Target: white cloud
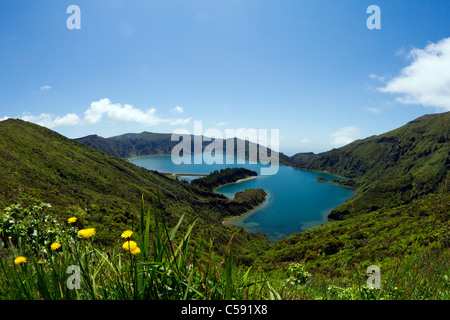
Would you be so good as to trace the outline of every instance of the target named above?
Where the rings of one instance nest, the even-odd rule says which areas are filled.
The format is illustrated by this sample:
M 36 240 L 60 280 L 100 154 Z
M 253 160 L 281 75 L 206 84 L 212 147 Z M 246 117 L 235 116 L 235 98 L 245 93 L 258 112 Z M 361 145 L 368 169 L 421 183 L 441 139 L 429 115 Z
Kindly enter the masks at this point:
M 118 103 L 112 103 L 107 97 L 98 101 L 92 102 L 85 114 L 85 121 L 89 124 L 94 124 L 100 122 L 104 116 L 107 116 L 110 120 L 117 121 L 142 123 L 147 126 L 153 126 L 165 123 L 172 125 L 178 125 L 185 124 L 191 121 L 191 118 L 183 119 L 163 119 L 156 115 L 156 109 L 152 108 L 145 111 L 134 107 L 128 104 L 122 105 Z M 183 108 L 179 107 L 178 111 Z
M 381 112 L 382 111 L 378 108 L 366 107 L 365 110 L 372 113 L 376 114 L 380 114 Z
M 50 90 L 52 87 L 49 85 L 43 85 L 45 86 L 41 86 L 40 89 L 40 90 L 45 91 L 46 90 Z
M 174 107 L 176 108 L 171 109 L 171 112 L 174 113 L 180 113 L 180 114 L 184 112 L 184 109 L 182 107 L 178 106 Z
M 57 126 L 70 126 L 80 124 L 81 120 L 78 115 L 71 113 L 69 113 L 62 117 L 56 117 L 53 121 L 54 125 Z
M 397 49 L 394 53 L 395 56 L 406 56 L 407 54 L 407 52 L 405 48 L 403 47 L 401 47 Z
M 115 122 L 133 122 L 142 124 L 146 126 L 154 126 L 162 124 L 168 124 L 173 126 L 178 125 L 184 125 L 190 122 L 192 118 L 162 118 L 156 115 L 156 109 L 152 108 L 145 111 L 134 107 L 128 104 L 122 105 L 118 103 L 112 103 L 107 97 L 98 101 L 92 102 L 89 107 L 84 113 L 84 119 L 73 113 L 69 113 L 61 117 L 48 113 L 43 113 L 39 115 L 34 115 L 26 113 L 22 114 L 21 119 L 41 125 L 51 129 L 52 128 L 64 126 L 85 125 L 89 125 L 96 124 L 102 121 L 103 118 L 106 117 Z M 3 121 L 9 117 L 4 117 Z
M 163 120 L 163 121 L 168 123 L 173 126 L 178 125 L 185 125 L 191 121 L 193 119 L 189 118 L 185 118 L 187 119 L 171 119 Z
M 450 38 L 446 38 L 436 43 L 431 43 L 423 49 L 414 48 L 409 52 L 408 56 L 412 61 L 409 66 L 403 68 L 398 76 L 388 81 L 385 87 L 379 89 L 381 92 L 401 95 L 396 101 L 405 104 L 418 104 L 427 107 L 433 107 L 445 111 L 450 111 Z
M 57 117 L 51 114 L 44 113 L 37 116 L 33 115 L 25 114 L 22 115 L 21 119 L 25 121 L 32 122 L 51 129 L 52 128 L 63 126 L 70 126 L 80 124 L 81 120 L 77 114 L 70 113 L 62 117 Z
M 358 129 L 356 127 L 352 126 L 347 126 L 349 127 L 343 127 L 339 129 L 335 132 L 331 134 L 332 139 L 330 143 L 334 146 L 342 146 L 350 143 L 354 141 L 359 138 L 360 133 Z
M 94 124 L 100 122 L 105 114 L 110 119 L 114 121 L 135 122 L 142 123 L 148 125 L 156 125 L 161 123 L 161 119 L 156 116 L 156 109 L 152 108 L 145 111 L 133 107 L 132 105 L 126 104 L 122 106 L 120 103 L 112 103 L 107 97 L 98 101 L 92 102 L 89 108 L 85 112 L 85 121 L 90 124 Z
M 4 121 L 10 118 L 11 117 L 5 116 L 1 118 L 0 117 L 0 121 Z
M 217 127 L 223 127 L 229 124 L 227 123 L 229 122 L 223 121 L 219 122 L 215 121 L 213 121 L 213 124 Z
M 310 141 L 308 138 L 303 138 L 303 140 L 302 138 L 300 142 L 303 144 L 307 144 L 311 142 Z
M 385 76 L 381 76 L 374 74 L 369 74 L 369 76 L 372 80 L 373 79 L 377 80 L 383 83 L 385 82 L 386 78 Z

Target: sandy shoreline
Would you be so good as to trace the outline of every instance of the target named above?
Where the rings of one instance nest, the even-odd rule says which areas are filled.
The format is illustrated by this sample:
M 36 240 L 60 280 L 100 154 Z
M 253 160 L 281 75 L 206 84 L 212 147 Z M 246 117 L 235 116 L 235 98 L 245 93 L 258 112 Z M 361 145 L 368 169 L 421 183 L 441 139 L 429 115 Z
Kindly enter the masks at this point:
M 185 174 L 181 173 L 171 173 L 159 172 L 162 174 L 169 176 L 181 177 L 182 176 L 194 176 L 203 177 L 208 175 L 206 174 L 193 174 L 189 173 Z
M 213 189 L 213 192 L 216 192 L 216 190 L 227 185 L 240 183 L 243 182 L 250 180 L 256 179 L 260 176 L 251 176 L 251 177 L 240 179 L 234 182 L 227 183 L 219 186 Z
M 260 176 L 250 176 L 252 177 L 244 178 L 245 179 L 240 179 L 235 182 L 229 183 L 231 184 L 235 183 L 239 183 L 250 180 L 256 179 Z

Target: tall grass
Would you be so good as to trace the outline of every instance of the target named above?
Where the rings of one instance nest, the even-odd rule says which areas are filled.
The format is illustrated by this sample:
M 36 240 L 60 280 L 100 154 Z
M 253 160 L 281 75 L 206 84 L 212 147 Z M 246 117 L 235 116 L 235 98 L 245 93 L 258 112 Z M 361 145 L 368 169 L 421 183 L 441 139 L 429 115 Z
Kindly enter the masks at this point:
M 182 216 L 176 225 L 170 229 L 155 203 L 146 210 L 142 199 L 140 220 L 138 230 L 128 239 L 121 239 L 123 243 L 136 242 L 140 253 L 134 254 L 129 250 L 125 250 L 120 246 L 104 250 L 96 246 L 92 237 L 86 239 L 76 235 L 69 225 L 60 231 L 61 247 L 56 250 L 36 251 L 26 245 L 26 239 L 19 239 L 20 246 L 12 242 L 10 237 L 7 248 L 0 250 L 0 298 L 21 300 L 28 299 L 37 300 L 41 299 L 52 300 L 58 299 L 113 300 L 151 300 L 160 299 L 169 300 L 190 299 L 253 299 L 272 298 L 276 296 L 265 277 L 251 269 L 234 268 L 231 238 L 224 256 L 220 257 L 214 252 L 212 241 L 207 255 L 198 253 L 196 249 L 190 246 L 190 238 L 198 217 Z M 80 269 L 80 288 L 75 288 L 67 283 L 73 275 L 70 265 Z M 14 259 L 19 256 L 26 257 L 26 262 L 15 264 Z M 184 233 L 178 234 L 182 227 Z
M 450 275 L 449 270 L 450 254 L 448 250 L 425 250 L 403 259 L 382 274 L 381 289 L 369 289 L 366 284 L 367 276 L 356 271 L 353 279 L 330 280 L 310 273 L 300 263 L 292 263 L 284 270 L 280 266 L 278 275 L 270 275 L 254 267 L 237 267 L 233 260 L 233 235 L 229 241 L 224 254 L 220 256 L 213 250 L 214 246 L 211 240 L 207 249 L 200 252 L 192 244 L 191 237 L 198 217 L 184 215 L 170 228 L 155 202 L 146 209 L 142 199 L 139 222 L 131 237 L 118 238 L 116 247 L 105 249 L 95 243 L 95 235 L 91 234 L 85 238 L 78 235 L 77 229 L 69 224 L 60 223 L 57 238 L 60 246 L 39 245 L 39 238 L 34 242 L 27 241 L 27 235 L 21 232 L 19 236 L 10 236 L 0 251 L 0 299 L 21 300 L 210 300 L 307 299 L 439 299 L 448 300 L 450 296 Z M 138 251 L 130 250 L 132 241 L 136 243 Z M 25 257 L 26 263 L 22 260 L 14 262 L 17 257 Z M 76 280 L 77 270 L 79 270 L 79 288 Z M 15 220 L 13 227 L 19 225 Z M 123 248 L 124 243 L 128 249 Z
M 279 286 L 281 297 L 287 299 L 315 299 L 338 300 L 450 300 L 450 250 L 438 248 L 425 248 L 413 255 L 404 257 L 400 260 L 395 261 L 393 266 L 386 266 L 381 268 L 381 284 L 379 289 L 370 288 L 367 283 L 368 278 L 366 274 L 358 271 L 355 266 L 353 278 L 343 278 L 329 279 L 317 274 L 311 277 L 305 285 L 295 289 Z

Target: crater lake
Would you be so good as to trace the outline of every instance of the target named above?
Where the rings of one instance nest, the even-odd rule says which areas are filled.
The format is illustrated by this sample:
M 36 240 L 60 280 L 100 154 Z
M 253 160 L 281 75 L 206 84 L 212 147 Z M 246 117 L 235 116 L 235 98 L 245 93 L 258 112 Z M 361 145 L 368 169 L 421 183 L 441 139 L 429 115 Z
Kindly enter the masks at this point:
M 259 232 L 265 234 L 271 242 L 275 242 L 297 232 L 302 232 L 310 228 L 327 222 L 329 212 L 334 208 L 342 204 L 355 194 L 354 190 L 342 187 L 330 182 L 320 182 L 315 180 L 320 177 L 328 180 L 341 178 L 324 173 L 295 169 L 288 166 L 280 165 L 276 174 L 263 176 L 259 174 L 257 178 L 237 183 L 228 184 L 218 188 L 214 191 L 232 199 L 235 193 L 247 189 L 261 188 L 268 192 L 268 196 L 263 204 L 251 212 L 239 217 L 234 217 L 224 222 L 244 228 L 250 232 Z M 229 159 L 222 164 L 193 164 L 185 164 L 177 165 L 172 162 L 171 156 L 148 156 L 128 159 L 133 164 L 163 173 L 187 174 L 178 178 L 188 180 L 195 179 L 189 174 L 202 174 L 206 175 L 216 170 L 232 167 L 242 167 L 259 172 L 261 167 L 268 167 L 268 165 L 244 163 L 238 165 L 236 157 L 231 165 Z M 193 156 L 201 158 L 202 154 L 197 154 Z

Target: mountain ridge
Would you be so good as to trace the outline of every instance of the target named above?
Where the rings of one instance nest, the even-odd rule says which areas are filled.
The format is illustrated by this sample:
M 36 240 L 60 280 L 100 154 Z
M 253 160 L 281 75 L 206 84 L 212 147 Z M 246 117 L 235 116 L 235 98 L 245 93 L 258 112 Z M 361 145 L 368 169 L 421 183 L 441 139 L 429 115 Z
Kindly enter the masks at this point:
M 265 246 L 269 243 L 266 237 L 261 234 L 250 234 L 246 231 L 232 226 L 221 226 L 224 217 L 243 214 L 253 207 L 255 198 L 261 200 L 260 195 L 249 193 L 237 202 L 215 193 L 197 188 L 187 183 L 171 179 L 155 171 L 144 169 L 125 160 L 67 138 L 49 129 L 22 120 L 8 119 L 0 123 L 0 209 L 19 202 L 25 206 L 32 205 L 39 201 L 50 203 L 52 213 L 63 220 L 75 214 L 83 224 L 98 227 L 96 239 L 107 246 L 126 228 L 131 228 L 139 221 L 140 203 L 143 198 L 147 204 L 160 199 L 159 207 L 164 213 L 169 225 L 177 223 L 182 214 L 199 215 L 197 240 L 200 244 L 204 239 L 215 238 L 215 243 L 223 251 L 232 234 L 236 232 L 235 241 L 245 247 L 249 247 L 247 242 L 255 243 L 256 247 Z
M 171 141 L 172 134 L 166 133 L 157 133 L 145 131 L 139 133 L 127 133 L 120 135 L 107 138 L 102 137 L 95 134 L 74 139 L 74 140 L 110 154 L 124 159 L 143 156 L 164 155 L 171 155 L 172 148 L 179 144 L 179 141 Z M 239 146 L 243 146 L 246 158 L 250 158 L 253 160 L 259 160 L 259 152 L 261 145 L 249 141 L 236 138 L 231 138 L 227 139 L 220 139 L 223 146 L 223 153 L 226 153 L 227 140 L 233 140 L 234 152 L 235 155 L 242 151 Z M 275 152 L 273 157 L 277 157 L 280 164 L 289 164 L 290 161 L 288 156 L 280 152 Z M 204 136 L 200 136 L 202 143 L 202 152 L 211 142 L 204 139 Z M 254 147 L 258 154 L 256 159 L 249 154 L 250 146 Z M 191 142 L 191 150 L 194 150 L 194 135 L 189 135 Z M 267 155 L 272 155 L 273 150 L 266 148 Z
M 437 193 L 442 194 L 450 191 L 450 112 L 425 115 L 413 120 L 398 128 L 382 134 L 355 141 L 345 146 L 322 153 L 311 157 L 310 161 L 299 161 L 292 166 L 302 169 L 327 172 L 348 178 L 340 183 L 357 189 L 357 195 L 330 213 L 329 218 L 340 220 L 352 215 L 375 210 L 379 208 L 405 204 L 424 195 Z

